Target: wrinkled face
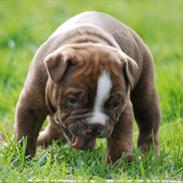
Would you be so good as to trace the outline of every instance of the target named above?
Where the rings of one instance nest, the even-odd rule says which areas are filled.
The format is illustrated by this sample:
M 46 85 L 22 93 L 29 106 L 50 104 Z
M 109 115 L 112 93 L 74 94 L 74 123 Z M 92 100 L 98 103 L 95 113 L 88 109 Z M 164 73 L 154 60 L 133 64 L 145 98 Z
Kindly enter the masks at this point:
M 85 150 L 92 149 L 95 147 L 96 138 L 108 138 L 112 133 L 114 126 L 118 121 L 121 113 L 129 99 L 129 88 L 130 86 L 128 82 L 127 75 L 122 71 L 123 65 L 117 52 L 108 47 L 104 48 L 99 46 L 82 46 L 74 45 L 74 46 L 60 50 L 50 56 L 46 59 L 47 69 L 50 76 L 47 86 L 47 99 L 49 107 L 53 112 L 54 117 L 57 122 L 60 123 L 67 138 L 71 142 L 73 147 Z

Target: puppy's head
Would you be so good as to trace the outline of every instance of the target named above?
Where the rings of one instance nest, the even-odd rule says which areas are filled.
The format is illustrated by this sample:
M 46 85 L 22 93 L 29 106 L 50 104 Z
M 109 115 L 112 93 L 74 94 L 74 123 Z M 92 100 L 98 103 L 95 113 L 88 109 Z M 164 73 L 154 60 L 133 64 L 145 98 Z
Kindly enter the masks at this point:
M 109 138 L 113 130 L 114 125 L 118 122 L 120 115 L 129 99 L 129 90 L 134 86 L 136 74 L 138 71 L 138 67 L 134 60 L 130 58 L 122 52 L 112 47 L 99 44 L 69 44 L 71 45 L 64 46 L 58 49 L 46 57 L 44 61 L 49 77 L 46 89 L 46 100 L 49 108 L 56 121 L 59 122 L 67 138 L 71 142 L 73 147 L 86 150 L 89 149 L 94 149 L 96 138 Z

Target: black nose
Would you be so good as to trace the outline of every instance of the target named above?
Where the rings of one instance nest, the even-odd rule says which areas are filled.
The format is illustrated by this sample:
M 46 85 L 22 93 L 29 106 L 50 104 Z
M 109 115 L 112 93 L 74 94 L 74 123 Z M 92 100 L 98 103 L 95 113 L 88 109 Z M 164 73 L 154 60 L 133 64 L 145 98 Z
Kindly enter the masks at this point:
M 86 136 L 89 135 L 99 136 L 102 135 L 103 127 L 103 125 L 99 124 L 90 124 L 86 130 L 85 133 Z

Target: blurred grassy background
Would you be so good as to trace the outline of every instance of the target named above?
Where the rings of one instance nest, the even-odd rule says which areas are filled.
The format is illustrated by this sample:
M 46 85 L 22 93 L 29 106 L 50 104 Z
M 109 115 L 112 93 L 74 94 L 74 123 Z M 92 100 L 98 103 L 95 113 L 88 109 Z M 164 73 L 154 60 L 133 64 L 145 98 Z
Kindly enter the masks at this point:
M 156 85 L 160 97 L 162 112 L 161 136 L 162 146 L 166 153 L 170 151 L 182 153 L 180 156 L 183 156 L 183 152 L 176 148 L 183 148 L 183 35 L 183 15 L 182 11 L 183 5 L 183 1 L 179 0 L 145 0 L 129 0 L 107 0 L 94 0 L 90 1 L 78 0 L 44 0 L 1 0 L 0 3 L 0 92 L 0 125 L 11 137 L 13 130 L 13 121 L 15 110 L 15 106 L 28 70 L 28 68 L 35 51 L 59 25 L 70 17 L 80 12 L 91 10 L 102 11 L 108 13 L 117 18 L 132 28 L 143 38 L 145 42 L 150 48 L 154 56 L 156 73 Z M 177 175 L 182 177 L 179 167 Z M 175 165 L 175 169 L 180 166 Z M 162 173 L 163 178 L 166 175 Z M 161 170 L 163 171 L 163 166 Z

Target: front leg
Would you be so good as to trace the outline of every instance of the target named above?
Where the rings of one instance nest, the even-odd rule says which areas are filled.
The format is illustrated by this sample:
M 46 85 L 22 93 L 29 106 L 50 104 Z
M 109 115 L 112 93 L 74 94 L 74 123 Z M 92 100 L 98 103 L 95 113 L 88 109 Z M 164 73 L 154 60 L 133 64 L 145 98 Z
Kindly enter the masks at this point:
M 123 154 L 127 156 L 130 161 L 131 157 L 132 145 L 132 140 L 133 122 L 133 108 L 131 102 L 129 102 L 122 113 L 118 122 L 115 124 L 113 132 L 110 138 L 108 139 L 107 140 L 107 148 L 106 161 L 111 164 L 113 163 L 120 158 Z
M 26 155 L 34 156 L 36 152 L 36 142 L 39 132 L 44 121 L 47 115 L 47 109 L 42 96 L 41 96 L 32 90 L 29 91 L 23 90 L 18 102 L 16 109 L 15 124 L 15 134 L 17 139 L 20 140 L 24 137 L 26 137 L 27 138 Z
M 66 143 L 66 139 L 65 138 L 62 130 L 59 124 L 56 123 L 53 117 L 49 116 L 48 120 L 49 122 L 46 128 L 46 129 L 43 130 L 39 135 L 37 140 L 37 144 L 38 146 L 42 146 L 47 147 L 47 146 L 52 144 L 53 140 L 57 140 L 60 139 L 62 143 Z

